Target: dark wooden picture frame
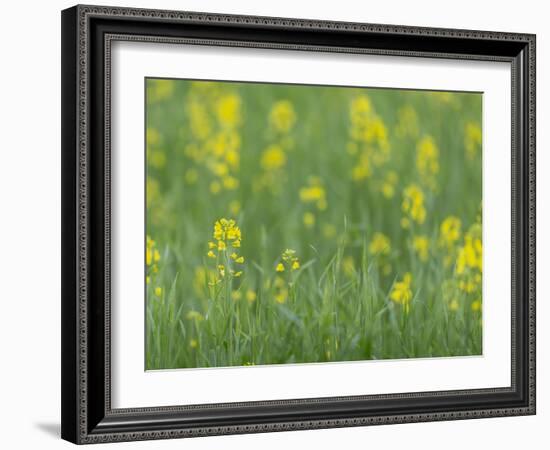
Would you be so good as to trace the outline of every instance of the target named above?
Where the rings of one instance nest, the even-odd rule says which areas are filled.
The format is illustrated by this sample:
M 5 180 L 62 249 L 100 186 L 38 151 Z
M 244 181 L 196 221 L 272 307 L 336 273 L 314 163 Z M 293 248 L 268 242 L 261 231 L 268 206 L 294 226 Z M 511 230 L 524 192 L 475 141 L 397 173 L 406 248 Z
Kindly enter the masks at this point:
M 89 443 L 352 426 L 535 414 L 535 35 L 523 34 L 241 16 L 90 6 L 76 6 L 62 12 L 62 438 L 80 444 Z M 354 53 L 509 62 L 512 68 L 511 116 L 512 180 L 512 260 L 511 387 L 500 388 L 289 400 L 127 409 L 111 408 L 110 299 L 110 45 L 117 40 L 227 46 L 329 52 Z

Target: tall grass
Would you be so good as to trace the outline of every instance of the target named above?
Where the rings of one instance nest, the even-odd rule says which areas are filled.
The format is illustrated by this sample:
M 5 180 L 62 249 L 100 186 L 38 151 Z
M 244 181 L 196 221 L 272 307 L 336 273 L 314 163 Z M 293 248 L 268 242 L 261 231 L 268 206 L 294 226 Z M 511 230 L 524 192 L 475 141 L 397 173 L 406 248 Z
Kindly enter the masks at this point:
M 217 83 L 149 79 L 147 85 L 147 213 L 146 368 L 156 369 L 470 355 L 481 354 L 481 124 L 481 94 L 234 83 Z M 221 218 L 234 219 L 243 236 L 239 247 L 220 251 L 212 227 Z M 299 263 L 293 267 L 281 258 L 286 248 L 294 250 Z M 245 259 L 241 264 L 229 256 L 234 250 Z M 214 243 L 213 257 L 208 256 L 210 242 Z

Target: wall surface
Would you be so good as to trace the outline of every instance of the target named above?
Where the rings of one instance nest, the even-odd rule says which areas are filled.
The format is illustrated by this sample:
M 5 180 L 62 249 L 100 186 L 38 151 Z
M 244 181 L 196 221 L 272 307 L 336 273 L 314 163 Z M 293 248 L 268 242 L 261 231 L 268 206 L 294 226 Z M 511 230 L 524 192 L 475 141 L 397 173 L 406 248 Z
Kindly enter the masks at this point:
M 1 378 L 0 388 L 1 442 L 3 448 L 67 448 L 71 445 L 59 439 L 60 365 L 60 17 L 60 10 L 73 5 L 68 1 L 54 0 L 47 2 L 9 2 L 2 7 L 1 45 L 3 62 L 0 75 L 4 91 L 0 97 L 2 132 L 0 190 L 2 217 L 0 221 L 0 276 L 2 281 L 0 310 Z M 543 196 L 550 187 L 549 177 L 540 176 L 538 185 L 538 242 L 538 274 L 540 280 L 538 294 L 538 416 L 362 428 L 219 437 L 188 440 L 121 444 L 116 448 L 173 448 L 206 449 L 223 447 L 231 449 L 316 447 L 377 448 L 440 449 L 541 447 L 550 418 L 550 392 L 545 382 L 548 378 L 550 327 L 546 325 L 549 309 L 546 299 L 550 293 L 544 278 L 550 269 L 546 253 L 549 249 L 550 212 Z M 444 4 L 439 1 L 410 1 L 358 2 L 343 0 L 337 2 L 281 0 L 269 2 L 206 0 L 122 0 L 106 2 L 112 5 L 278 16 L 537 33 L 538 65 L 538 173 L 542 175 L 549 166 L 548 148 L 550 144 L 547 124 L 550 120 L 550 89 L 544 81 L 550 78 L 550 30 L 547 25 L 548 13 L 544 2 L 526 0 L 522 2 L 498 1 L 485 2 L 466 0 Z

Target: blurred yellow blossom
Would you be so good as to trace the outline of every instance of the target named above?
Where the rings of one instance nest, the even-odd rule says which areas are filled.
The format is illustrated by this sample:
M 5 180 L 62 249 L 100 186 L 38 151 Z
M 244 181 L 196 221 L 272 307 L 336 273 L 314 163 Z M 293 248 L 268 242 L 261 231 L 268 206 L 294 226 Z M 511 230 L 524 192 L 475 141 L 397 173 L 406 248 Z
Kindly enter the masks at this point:
M 411 221 L 415 222 L 418 224 L 423 224 L 426 218 L 426 210 L 424 204 L 424 195 L 420 187 L 414 184 L 410 184 L 403 192 L 402 210 L 404 214 L 401 224 L 403 228 L 409 228 Z
M 247 302 L 249 303 L 253 303 L 256 299 L 256 293 L 254 290 L 250 289 L 248 289 L 245 294 Z
M 373 237 L 369 245 L 369 253 L 373 255 L 387 255 L 390 253 L 391 247 L 390 241 L 388 237 L 384 234 L 380 232 L 376 232 Z
M 308 185 L 301 188 L 299 193 L 301 201 L 304 203 L 314 203 L 319 210 L 325 210 L 327 207 L 326 192 L 319 177 L 310 177 L 309 180 Z
M 473 312 L 477 312 L 481 310 L 482 304 L 480 299 L 473 301 L 471 305 L 471 309 Z
M 235 94 L 229 94 L 224 96 L 219 99 L 216 105 L 216 111 L 218 119 L 221 124 L 226 127 L 232 128 L 236 126 L 240 123 L 241 119 L 241 102 L 240 97 Z
M 417 144 L 416 166 L 422 183 L 433 191 L 437 190 L 437 175 L 439 171 L 439 151 L 435 142 L 432 136 L 424 136 Z
M 303 216 L 303 222 L 306 228 L 312 228 L 315 224 L 315 216 L 313 213 L 309 212 L 305 212 Z
M 294 125 L 296 121 L 296 114 L 293 106 L 291 102 L 287 100 L 280 100 L 275 103 L 272 108 L 269 117 L 270 123 L 274 129 L 278 132 L 283 133 L 287 133 L 291 130 Z
M 396 303 L 402 305 L 404 313 L 408 313 L 410 308 L 409 304 L 412 299 L 411 282 L 412 284 L 412 275 L 407 272 L 403 277 L 402 281 L 396 281 L 393 286 L 390 295 L 390 299 Z
M 441 223 L 440 230 L 440 243 L 448 248 L 454 246 L 455 242 L 459 240 L 461 236 L 461 223 L 460 219 L 454 216 L 449 216 Z
M 260 163 L 262 168 L 267 171 L 277 170 L 285 166 L 286 162 L 286 155 L 282 148 L 278 145 L 275 144 L 270 146 L 263 152 Z
M 428 261 L 429 253 L 429 242 L 428 238 L 424 235 L 419 235 L 413 237 L 412 245 L 420 260 L 424 262 Z

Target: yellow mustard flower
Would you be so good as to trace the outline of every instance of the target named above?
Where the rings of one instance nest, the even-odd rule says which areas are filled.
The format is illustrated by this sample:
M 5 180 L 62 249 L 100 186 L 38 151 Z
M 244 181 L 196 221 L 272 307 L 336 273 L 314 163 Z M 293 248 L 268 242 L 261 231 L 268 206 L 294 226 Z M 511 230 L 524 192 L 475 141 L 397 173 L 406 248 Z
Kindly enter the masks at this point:
M 283 264 L 282 263 L 278 263 L 276 267 L 276 271 L 279 272 L 284 272 L 285 268 Z
M 307 186 L 302 187 L 299 192 L 300 200 L 304 203 L 314 203 L 319 210 L 325 210 L 327 206 L 326 192 L 319 177 L 310 177 Z
M 383 196 L 388 199 L 392 198 L 395 194 L 395 190 L 398 180 L 398 174 L 394 171 L 389 171 L 384 178 L 380 186 L 380 190 Z
M 268 147 L 263 153 L 261 159 L 260 164 L 263 170 L 268 171 L 272 171 L 280 169 L 284 167 L 287 161 L 286 155 L 284 151 L 281 146 L 275 144 Z
M 439 171 L 439 151 L 433 137 L 428 135 L 423 137 L 417 145 L 416 165 L 421 181 L 432 190 L 436 190 L 437 186 L 437 181 L 436 177 Z
M 288 297 L 288 288 L 287 284 L 283 278 L 277 276 L 274 281 L 273 285 L 274 291 L 274 298 L 277 303 L 282 304 L 286 302 Z
M 356 165 L 352 168 L 352 172 L 351 176 L 354 181 L 361 181 L 369 177 L 372 173 L 371 168 L 371 164 L 369 156 L 367 153 L 362 153 L 358 159 Z
M 480 299 L 473 301 L 471 305 L 471 310 L 474 312 L 478 312 L 481 310 L 482 304 Z
M 456 273 L 460 275 L 464 273 L 466 269 L 475 269 L 481 273 L 482 271 L 482 247 L 481 236 L 476 236 L 470 231 L 464 236 L 464 245 L 459 249 L 456 266 Z
M 242 238 L 241 230 L 233 219 L 222 218 L 214 223 L 213 237 L 214 241 L 207 242 L 209 250 L 207 254 L 209 258 L 218 259 L 217 271 L 219 278 L 209 283 L 211 285 L 216 284 L 229 273 L 233 277 L 238 277 L 242 275 L 242 271 L 236 271 L 232 268 L 233 263 L 243 264 L 245 260 L 243 256 L 240 256 L 233 250 L 230 255 L 227 249 L 231 247 L 233 249 L 240 247 Z M 221 264 L 222 261 L 226 264 Z
M 384 234 L 380 232 L 376 232 L 373 236 L 372 240 L 369 244 L 369 253 L 373 255 L 388 255 L 391 250 L 391 246 L 390 239 Z
M 189 342 L 189 344 L 190 348 L 194 349 L 198 347 L 198 341 L 195 339 L 191 339 Z
M 254 290 L 250 289 L 249 288 L 246 292 L 245 296 L 248 303 L 253 303 L 256 299 L 256 293 Z
M 412 246 L 414 250 L 418 256 L 421 261 L 424 262 L 428 261 L 429 255 L 429 240 L 425 235 L 413 236 Z
M 293 106 L 291 102 L 287 100 L 280 100 L 275 103 L 272 108 L 270 114 L 269 118 L 271 126 L 279 133 L 289 133 L 294 125 L 296 121 L 296 114 Z
M 350 124 L 349 130 L 350 140 L 348 143 L 348 153 L 355 158 L 355 163 L 351 175 L 353 180 L 360 181 L 370 177 L 373 171 L 373 167 L 379 167 L 384 164 L 389 160 L 390 145 L 389 146 L 388 132 L 386 126 L 381 118 L 377 116 L 370 100 L 367 96 L 362 95 L 353 99 L 351 103 L 349 112 Z
M 411 282 L 412 284 L 412 275 L 407 272 L 404 276 L 402 281 L 395 282 L 391 291 L 390 295 L 390 299 L 394 302 L 398 304 L 402 305 L 404 313 L 408 313 L 410 309 L 410 302 L 412 299 Z
M 220 98 L 217 103 L 216 108 L 216 112 L 218 120 L 222 126 L 232 128 L 236 126 L 240 123 L 241 119 L 241 100 L 239 96 L 235 94 L 229 94 Z
M 158 249 L 155 241 L 148 234 L 146 237 L 145 259 L 146 267 L 146 284 L 150 284 L 152 280 L 159 271 L 159 264 L 161 259 L 161 255 Z M 156 294 L 159 296 L 161 294 Z
M 448 248 L 453 247 L 456 242 L 460 239 L 461 235 L 461 223 L 460 219 L 454 216 L 449 216 L 441 223 L 440 230 L 440 243 Z
M 161 297 L 163 291 L 161 287 L 156 287 L 154 290 L 155 295 L 159 297 Z
M 291 249 L 286 249 L 281 255 L 283 262 L 291 267 L 291 270 L 296 270 L 300 268 L 299 259 L 296 255 L 296 251 Z
M 402 221 L 402 226 L 407 229 L 410 225 L 410 221 L 416 222 L 418 224 L 423 224 L 426 218 L 426 210 L 424 204 L 424 194 L 420 187 L 415 184 L 412 184 L 405 188 L 403 193 L 402 210 L 405 216 Z
M 455 266 L 455 274 L 458 279 L 458 288 L 468 294 L 480 291 L 482 286 L 483 258 L 483 254 L 481 230 L 481 223 L 476 223 L 470 227 L 464 237 L 463 244 L 458 248 Z

